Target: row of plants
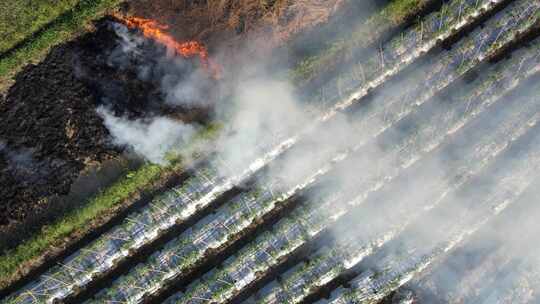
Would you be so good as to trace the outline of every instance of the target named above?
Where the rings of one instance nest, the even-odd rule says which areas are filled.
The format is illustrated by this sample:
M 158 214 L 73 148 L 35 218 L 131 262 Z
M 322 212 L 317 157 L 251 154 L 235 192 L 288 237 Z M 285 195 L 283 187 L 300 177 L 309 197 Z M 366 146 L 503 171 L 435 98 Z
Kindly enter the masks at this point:
M 273 227 L 271 232 L 266 232 L 257 237 L 255 241 L 250 243 L 235 255 L 227 259 L 222 267 L 203 281 L 195 284 L 184 293 L 179 296 L 175 296 L 169 301 L 181 303 L 203 303 L 204 301 L 198 299 L 207 299 L 217 303 L 224 302 L 232 298 L 236 293 L 252 283 L 254 279 L 265 273 L 269 268 L 296 251 L 300 247 L 308 240 L 319 234 L 333 219 L 330 215 L 329 208 L 337 209 L 335 198 L 331 195 L 320 199 L 318 206 L 302 206 L 294 210 L 291 215 L 281 220 Z
M 475 108 L 473 107 L 467 103 L 465 103 L 465 108 L 460 108 L 461 111 L 468 109 L 465 111 L 471 115 L 471 117 L 477 116 L 475 115 L 479 114 L 472 110 Z M 453 122 L 457 124 L 457 125 L 462 124 L 463 124 L 463 120 L 459 120 L 459 114 L 458 117 L 453 117 L 456 121 L 450 120 Z M 449 125 L 447 131 L 451 130 L 455 131 L 455 125 L 451 125 L 450 127 Z M 431 130 L 428 128 L 426 132 L 426 136 L 429 137 L 427 134 L 431 133 Z M 477 156 L 475 157 L 471 157 L 471 159 L 477 159 L 476 157 L 480 157 L 485 155 L 475 155 Z M 429 127 L 433 125 L 433 122 L 425 124 Z M 493 85 L 494 83 L 493 79 L 490 78 L 486 81 L 491 81 Z M 433 118 L 438 120 L 441 117 L 435 116 Z M 473 94 L 476 94 L 479 92 L 473 90 Z M 484 141 L 480 141 L 479 143 L 480 145 L 484 143 Z M 198 288 L 199 291 L 203 290 L 202 288 Z M 429 115 L 424 115 L 427 117 L 432 117 Z M 431 144 L 427 146 L 433 146 L 433 142 Z M 472 96 L 468 96 L 471 98 L 475 97 L 474 96 L 474 95 Z M 243 264 L 239 262 L 237 265 Z M 504 138 L 504 135 L 500 137 Z M 401 149 L 397 149 L 398 152 Z M 405 160 L 401 160 L 406 162 L 408 162 Z M 483 162 L 477 162 L 480 164 Z M 512 74 L 508 74 L 506 76 L 510 75 Z M 449 117 L 452 117 L 451 114 Z M 495 135 L 499 135 L 501 134 L 497 134 Z M 334 209 L 335 211 L 335 207 L 334 205 Z M 491 136 L 490 139 L 492 139 Z M 470 161 L 469 158 L 468 161 Z M 501 125 L 504 126 L 506 125 Z M 231 269 L 233 268 L 232 266 Z
M 112 267 L 119 256 L 131 254 L 123 248 L 140 245 L 141 241 L 147 237 L 144 233 L 144 229 L 148 229 L 148 223 L 162 224 L 167 214 L 173 213 L 174 207 L 181 202 L 179 198 L 183 191 L 197 189 L 197 187 L 210 182 L 206 177 L 209 173 L 202 169 L 198 176 L 198 180 L 203 180 L 200 184 L 190 181 L 163 194 L 153 199 L 146 208 L 139 212 L 135 212 L 126 218 L 123 225 L 117 226 L 46 272 L 36 280 L 30 283 L 19 292 L 13 294 L 10 298 L 17 301 L 35 301 L 34 297 L 28 298 L 29 293 L 41 295 L 35 298 L 41 300 L 69 295 L 73 287 L 82 286 Z M 131 196 L 150 187 L 164 175 L 171 171 L 182 172 L 185 167 L 184 157 L 195 158 L 204 157 L 199 152 L 204 151 L 209 143 L 216 137 L 220 127 L 216 125 L 210 125 L 198 134 L 190 145 L 183 147 L 181 151 L 172 152 L 168 157 L 171 162 L 166 166 L 160 166 L 148 163 L 128 174 L 96 197 L 91 199 L 82 210 L 75 211 L 60 220 L 56 223 L 44 229 L 36 236 L 23 243 L 0 257 L 0 264 L 5 274 L 15 271 L 20 264 L 37 256 L 58 240 L 67 237 L 75 231 L 84 230 L 88 224 Z M 58 279 L 69 282 L 69 284 L 58 284 Z M 47 289 L 46 293 L 40 292 Z
M 536 196 L 537 180 L 535 185 L 531 185 L 516 203 L 512 204 L 504 214 L 479 231 L 476 235 L 439 262 L 435 263 L 421 276 L 413 279 L 408 285 L 413 286 L 412 290 L 436 294 L 437 298 L 444 302 L 451 303 L 481 303 L 493 292 L 519 297 L 525 294 L 531 295 L 532 291 L 530 287 L 539 286 L 535 283 L 520 289 L 515 284 L 512 288 L 516 293 L 501 292 L 501 286 L 513 286 L 510 284 L 498 285 L 505 277 L 513 276 L 508 282 L 521 278 L 523 283 L 530 284 L 530 278 L 538 275 L 538 264 L 532 263 L 531 259 L 538 256 L 537 250 L 528 250 L 525 256 L 517 255 L 514 248 L 523 248 L 532 242 L 538 233 L 538 227 L 536 227 L 536 216 L 540 210 L 536 203 Z M 453 274 L 451 278 L 443 276 L 451 264 L 461 259 L 466 259 L 473 262 L 466 265 L 452 266 Z M 503 239 L 491 234 L 494 230 L 508 232 Z M 441 286 L 441 281 L 445 281 L 448 287 L 439 289 L 437 293 L 433 293 L 435 286 Z M 519 267 L 528 264 L 526 271 L 518 271 Z M 514 229 L 516 222 L 520 222 L 519 229 Z M 517 297 L 515 301 L 510 300 L 506 303 L 518 303 Z M 484 245 L 477 249 L 479 241 Z
M 40 257 L 51 248 L 65 246 L 65 240 L 70 238 L 74 235 L 83 235 L 94 227 L 95 222 L 99 223 L 103 219 L 110 218 L 118 208 L 122 208 L 123 203 L 128 201 L 138 193 L 154 190 L 160 180 L 167 177 L 172 172 L 180 172 L 184 170 L 184 156 L 191 158 L 200 158 L 199 151 L 217 136 L 221 127 L 218 123 L 205 126 L 194 139 L 192 144 L 182 148 L 182 152 L 172 152 L 168 157 L 170 161 L 169 165 L 163 166 L 147 163 L 138 168 L 126 173 L 124 176 L 97 195 L 88 199 L 83 208 L 71 212 L 41 230 L 32 237 L 24 241 L 18 246 L 0 255 L 0 288 L 4 288 L 21 276 L 23 269 L 31 268 L 33 263 L 39 263 Z
M 151 203 L 139 211 L 129 216 L 120 224 L 102 235 L 90 244 L 84 247 L 57 266 L 50 269 L 36 280 L 20 291 L 20 295 L 24 295 L 30 292 L 34 294 L 43 294 L 43 300 L 61 299 L 70 295 L 78 288 L 87 284 L 96 277 L 105 273 L 112 268 L 114 264 L 130 255 L 131 251 L 140 247 L 158 237 L 165 230 L 181 220 L 186 219 L 198 210 L 196 203 L 199 199 L 213 188 L 218 181 L 215 177 L 219 176 L 215 167 L 210 166 L 201 169 L 181 185 L 166 192 L 153 199 Z M 16 295 L 14 296 L 24 303 L 31 299 L 25 296 Z M 60 280 L 66 284 L 58 284 Z
M 313 98 L 319 103 L 325 104 L 334 103 L 338 100 L 345 100 L 338 103 L 338 108 L 345 108 L 356 102 L 361 97 L 367 95 L 371 89 L 378 86 L 392 76 L 398 73 L 439 44 L 474 22 L 483 18 L 495 9 L 499 7 L 502 0 L 493 1 L 487 0 L 455 0 L 447 2 L 440 10 L 427 15 L 416 23 L 422 26 L 414 26 L 405 30 L 383 45 L 375 47 L 356 61 L 346 66 L 334 80 L 318 87 L 319 93 Z M 441 11 L 445 12 L 445 18 L 441 18 Z
M 121 235 L 131 235 L 132 237 L 137 235 L 137 233 L 120 233 L 120 237 L 113 237 L 105 236 L 97 240 L 95 243 L 97 247 L 104 246 L 113 239 L 115 243 L 119 243 L 123 242 L 123 244 L 116 244 L 117 248 L 124 249 L 106 260 L 113 260 L 118 261 L 122 256 L 127 257 L 129 251 L 128 249 L 130 245 L 140 246 L 145 239 L 144 237 L 139 239 L 138 241 L 130 240 L 132 241 L 122 240 L 123 236 Z M 144 229 L 151 227 L 148 223 L 144 225 L 136 223 L 144 223 L 144 220 L 139 219 L 138 216 L 133 216 L 124 224 L 128 227 L 124 230 L 130 232 L 137 231 L 141 235 L 145 235 Z M 102 265 L 112 265 L 109 263 L 105 263 L 100 266 L 94 267 L 94 270 L 90 269 L 88 273 L 95 275 L 103 272 L 107 266 Z M 83 285 L 77 283 L 72 286 L 67 287 L 68 290 L 62 295 L 69 295 L 74 287 L 81 287 L 88 283 L 91 280 L 86 280 L 80 283 Z M 154 213 L 150 212 L 142 217 L 152 217 Z M 93 248 L 88 252 L 100 251 Z M 173 221 L 168 220 L 166 222 L 172 225 Z M 207 192 L 214 188 L 208 188 Z M 156 233 L 150 233 L 155 236 L 156 236 Z M 51 277 L 48 273 L 46 277 Z M 37 285 L 41 285 L 37 281 Z M 66 285 L 62 288 L 66 289 Z M 207 201 L 208 204 L 211 201 Z
M 414 237 L 401 241 L 401 247 L 388 253 L 382 252 L 375 265 L 351 281 L 349 289 L 342 289 L 335 293 L 329 303 L 337 304 L 354 303 L 377 303 L 421 273 L 438 260 L 443 259 L 455 248 L 464 242 L 488 222 L 494 218 L 518 200 L 533 180 L 538 175 L 535 171 L 540 168 L 539 138 L 537 136 L 526 149 L 522 149 L 520 155 L 504 166 L 505 170 L 496 170 L 498 176 L 489 179 L 492 183 L 482 195 L 481 201 L 476 197 L 467 199 L 468 204 L 474 208 L 463 208 L 459 213 L 451 212 L 456 217 L 447 217 L 443 220 L 438 221 L 435 231 L 430 231 L 430 236 L 419 243 Z M 487 297 L 492 300 L 484 303 L 498 303 Z M 451 204 L 447 207 L 456 209 Z
M 253 226 L 258 224 L 258 220 L 270 213 L 275 211 L 296 193 L 313 183 L 314 179 L 308 179 L 307 181 L 291 187 L 289 191 L 283 192 L 283 185 L 269 183 L 239 194 L 213 213 L 202 219 L 179 236 L 171 241 L 161 250 L 156 252 L 144 263 L 138 265 L 127 274 L 119 278 L 107 289 L 96 295 L 92 301 L 99 303 L 106 301 L 126 301 L 137 302 L 160 287 L 168 281 L 180 275 L 188 273 L 197 265 L 204 261 L 210 253 L 220 248 L 225 248 L 237 239 Z
M 175 166 L 160 167 L 148 164 L 135 171 L 127 173 L 125 178 L 121 179 L 102 194 L 92 199 L 84 210 L 69 214 L 37 235 L 0 258 L 1 279 L 0 286 L 5 286 L 20 276 L 19 271 L 21 264 L 30 267 L 34 260 L 50 247 L 77 231 L 84 231 L 89 221 L 100 217 L 105 211 L 109 210 L 135 193 L 150 187 L 152 183 L 171 171 L 181 170 L 175 161 Z M 50 47 L 72 37 L 74 33 L 79 32 L 89 20 L 101 17 L 107 10 L 115 7 L 121 1 L 80 1 L 72 10 L 64 14 L 41 33 L 34 37 L 32 41 L 15 50 L 13 54 L 0 61 L 0 78 L 5 79 L 14 73 L 18 68 L 31 59 L 36 59 L 45 54 Z M 404 7 L 402 4 L 409 1 L 396 0 L 391 2 L 390 6 L 384 9 L 384 15 L 395 19 L 400 10 L 392 9 Z M 418 9 L 409 3 L 409 10 Z M 209 133 L 214 133 L 216 128 L 210 127 Z M 153 209 L 157 208 L 158 203 L 154 203 Z M 54 7 L 59 10 L 61 6 Z
M 147 224 L 145 225 L 140 224 L 145 222 L 142 220 L 135 218 L 129 218 L 128 224 L 128 231 L 140 231 L 138 232 L 145 230 L 143 229 L 151 226 Z M 136 241 L 128 241 L 124 240 L 123 242 L 129 244 L 133 244 L 136 246 L 140 245 L 147 240 L 143 237 Z M 119 237 L 109 238 L 108 236 L 104 239 L 112 239 L 117 243 L 122 242 L 122 232 Z M 152 218 L 154 213 L 152 212 L 146 214 L 143 218 Z M 91 273 L 100 273 L 99 269 L 98 271 L 90 272 Z M 127 251 L 128 250 L 123 250 L 125 256 Z M 97 241 L 98 244 L 100 240 L 103 242 L 103 238 Z M 111 260 L 116 260 L 117 258 L 116 256 Z M 155 232 L 150 234 L 156 236 Z M 87 280 L 83 282 L 85 284 L 89 281 Z M 135 235 L 129 233 L 126 235 Z M 172 223 L 169 220 L 168 223 Z M 143 235 L 144 233 L 140 234 Z M 94 251 L 96 250 L 91 250 Z
M 471 85 L 470 89 L 459 93 L 443 103 L 437 103 L 436 108 L 440 113 L 431 113 L 419 115 L 425 119 L 420 121 L 420 129 L 415 130 L 415 142 L 422 142 L 426 146 L 436 145 L 450 132 L 454 133 L 495 103 L 503 103 L 504 96 L 516 88 L 522 80 L 540 72 L 540 39 L 535 45 L 535 51 L 528 49 L 517 52 L 511 59 L 492 67 Z M 361 217 L 373 218 L 380 217 L 383 223 L 381 227 L 384 232 L 369 241 L 358 239 L 354 234 L 342 241 L 345 245 L 339 246 L 340 250 L 324 248 L 315 253 L 309 258 L 310 262 L 282 279 L 281 283 L 276 286 L 264 288 L 265 292 L 257 296 L 260 303 L 299 303 L 340 275 L 354 267 L 368 254 L 390 240 L 409 223 L 420 215 L 416 213 L 413 218 L 407 219 L 401 215 L 397 216 L 394 220 L 387 218 L 393 209 L 408 210 L 412 208 L 403 206 L 397 208 L 394 200 L 390 200 L 394 203 L 388 211 L 379 202 L 377 215 L 373 215 L 369 212 Z M 387 223 L 398 223 L 403 223 L 390 229 Z M 410 155 L 408 151 L 404 149 L 396 149 L 402 154 Z M 365 232 L 365 227 L 354 230 Z M 351 246 L 350 244 L 362 244 L 362 246 Z M 384 159 L 392 163 L 391 159 Z M 437 131 L 432 130 L 434 125 Z

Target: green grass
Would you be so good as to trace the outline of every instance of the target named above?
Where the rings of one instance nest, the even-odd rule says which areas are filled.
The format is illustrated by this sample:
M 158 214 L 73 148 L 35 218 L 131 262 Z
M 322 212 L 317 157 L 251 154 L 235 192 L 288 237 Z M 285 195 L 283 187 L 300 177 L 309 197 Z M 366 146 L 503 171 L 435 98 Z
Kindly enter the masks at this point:
M 80 0 L 29 0 L 25 1 L 17 0 L 11 1 L 2 1 L 0 4 L 0 53 L 4 52 L 22 41 L 36 32 L 45 25 L 55 19 L 63 13 L 73 8 Z
M 54 24 L 38 35 L 0 60 L 0 83 L 7 83 L 10 77 L 14 75 L 24 65 L 38 60 L 44 56 L 51 47 L 67 40 L 83 30 L 91 20 L 95 19 L 102 15 L 109 9 L 113 8 L 119 4 L 122 0 L 80 0 L 76 6 L 65 14 L 54 20 Z M 31 32 L 26 32 L 21 29 L 18 23 L 14 26 L 8 26 L 9 30 L 3 30 L 4 33 L 12 33 L 17 31 L 22 35 L 31 35 Z M 22 1 L 2 1 L 7 3 L 12 2 L 20 3 Z M 63 2 L 66 6 L 67 1 L 49 1 L 52 2 Z M 4 84 L 0 89 L 6 89 Z M 29 21 L 21 21 L 23 24 Z M 32 19 L 31 15 L 26 17 Z
M 83 208 L 71 211 L 55 223 L 45 227 L 36 235 L 0 256 L 0 288 L 4 288 L 17 278 L 17 271 L 33 260 L 41 256 L 48 249 L 57 246 L 75 233 L 84 233 L 91 229 L 90 222 L 108 213 L 113 208 L 119 205 L 127 199 L 138 192 L 151 189 L 153 184 L 167 173 L 183 169 L 182 155 L 196 155 L 203 147 L 216 138 L 222 125 L 217 123 L 208 126 L 195 137 L 192 144 L 169 156 L 171 160 L 170 164 L 166 166 L 161 166 L 148 163 L 135 170 L 128 173 L 100 194 L 88 200 Z
M 337 39 L 326 48 L 322 49 L 315 55 L 302 60 L 291 73 L 291 77 L 296 85 L 302 85 L 330 67 L 334 66 L 336 61 L 349 55 L 354 48 L 365 47 L 369 44 L 375 42 L 375 38 L 381 33 L 385 32 L 405 22 L 407 18 L 417 12 L 419 8 L 425 5 L 430 0 L 393 0 L 380 11 L 364 22 L 357 24 L 355 30 L 354 28 L 349 36 Z
M 380 12 L 384 20 L 383 22 L 388 21 L 392 22 L 395 25 L 400 23 L 404 21 L 408 17 L 413 14 L 417 11 L 419 7 L 421 7 L 429 1 L 423 0 L 394 0 Z

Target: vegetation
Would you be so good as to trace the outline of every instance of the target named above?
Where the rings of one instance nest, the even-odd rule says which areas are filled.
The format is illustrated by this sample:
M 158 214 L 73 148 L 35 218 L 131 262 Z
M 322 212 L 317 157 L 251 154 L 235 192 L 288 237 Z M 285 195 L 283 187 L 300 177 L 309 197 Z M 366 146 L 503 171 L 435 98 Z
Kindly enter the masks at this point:
M 389 21 L 395 25 L 402 23 L 406 19 L 413 14 L 418 11 L 419 8 L 427 4 L 429 2 L 426 0 L 394 0 L 380 12 L 381 17 L 374 17 L 377 18 L 384 18 L 384 21 Z
M 0 4 L 0 53 L 0 71 L 0 87 L 25 64 L 38 60 L 44 56 L 51 47 L 64 41 L 83 31 L 90 21 L 100 17 L 108 10 L 119 4 L 122 0 L 64 0 L 60 1 L 38 0 L 27 5 L 19 1 L 10 1 Z M 75 236 L 87 233 L 95 222 L 107 217 L 114 208 L 119 206 L 138 192 L 151 189 L 155 183 L 168 174 L 183 167 L 182 155 L 193 154 L 202 146 L 194 145 L 178 153 L 169 155 L 170 163 L 167 167 L 147 164 L 129 173 L 98 195 L 88 200 L 83 208 L 71 211 L 54 223 L 45 227 L 38 233 L 15 248 L 0 256 L 0 288 L 5 287 L 20 276 L 22 269 L 30 267 L 51 248 L 60 247 Z M 352 37 L 335 41 L 332 45 L 315 56 L 304 60 L 294 72 L 295 79 L 306 79 L 315 74 L 339 55 L 364 42 L 369 29 L 376 28 L 381 31 L 398 25 L 428 0 L 393 0 L 387 7 L 353 32 Z M 209 127 L 202 132 L 195 142 L 206 142 L 215 137 L 221 126 L 217 124 Z
M 55 1 L 49 0 L 38 0 L 36 1 L 3 1 L 0 5 L 0 53 L 4 52 L 12 48 L 19 43 L 31 36 L 56 18 L 74 8 L 80 0 L 59 0 Z
M 0 56 L 0 82 L 1 84 L 0 89 L 4 89 L 9 78 L 13 75 L 25 64 L 38 60 L 44 56 L 51 47 L 68 39 L 74 35 L 81 32 L 90 21 L 102 15 L 109 9 L 113 8 L 121 2 L 121 0 L 81 0 L 74 6 L 63 13 L 60 7 L 67 8 L 69 3 L 74 2 L 74 0 L 69 1 L 48 1 L 42 0 L 37 7 L 41 12 L 48 13 L 48 19 L 45 15 L 32 23 L 29 29 L 25 28 L 28 24 L 29 20 L 34 20 L 36 12 L 32 12 L 33 5 L 25 9 L 19 7 L 23 5 L 21 1 L 4 1 L 6 4 L 0 4 L 0 9 L 6 14 L 11 14 L 10 8 L 15 8 L 15 14 L 19 14 L 20 22 L 11 23 L 6 27 L 0 23 L 1 32 L 0 41 L 6 41 L 0 48 L 4 48 L 21 41 L 25 38 L 34 35 L 30 28 L 34 29 L 48 22 L 44 20 L 52 22 L 47 27 L 40 31 L 33 37 L 18 47 Z M 13 19 L 2 16 L 2 22 L 9 22 Z M 54 14 L 59 15 L 54 21 L 50 21 Z M 3 39 L 4 35 L 16 37 L 15 38 Z M 57 8 L 55 7 L 57 2 L 63 3 Z

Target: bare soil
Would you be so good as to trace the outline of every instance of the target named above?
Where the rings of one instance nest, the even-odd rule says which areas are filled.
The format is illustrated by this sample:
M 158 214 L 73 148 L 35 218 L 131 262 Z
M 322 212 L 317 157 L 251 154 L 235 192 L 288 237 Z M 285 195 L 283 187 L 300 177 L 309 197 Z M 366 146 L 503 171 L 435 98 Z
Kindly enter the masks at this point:
M 0 138 L 6 146 L 0 157 L 3 161 L 0 167 L 0 195 L 4 198 L 0 205 L 0 226 L 22 221 L 33 213 L 38 213 L 47 206 L 43 199 L 48 196 L 56 194 L 60 195 L 69 193 L 71 181 L 90 163 L 103 161 L 116 155 L 118 151 L 111 149 L 107 142 L 108 133 L 95 111 L 97 101 L 86 83 L 77 77 L 74 67 L 77 61 L 77 53 L 73 51 L 77 43 L 71 43 L 54 49 L 41 64 L 28 66 L 16 76 L 16 81 L 0 104 Z M 25 158 L 16 160 L 15 155 L 27 154 Z

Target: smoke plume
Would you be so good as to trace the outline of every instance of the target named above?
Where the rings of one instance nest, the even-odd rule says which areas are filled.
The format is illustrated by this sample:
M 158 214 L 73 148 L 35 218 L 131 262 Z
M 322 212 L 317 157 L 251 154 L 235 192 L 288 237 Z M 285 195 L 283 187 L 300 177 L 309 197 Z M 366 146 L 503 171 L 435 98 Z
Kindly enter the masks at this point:
M 117 117 L 105 107 L 99 107 L 97 111 L 103 117 L 105 126 L 108 128 L 113 138 L 114 144 L 128 148 L 134 152 L 144 157 L 149 161 L 160 164 L 166 164 L 166 154 L 175 149 L 181 149 L 183 145 L 189 142 L 192 137 L 195 133 L 195 126 L 186 124 L 164 117 L 157 117 L 131 120 L 124 117 Z
M 326 191 L 341 193 L 343 199 L 336 203 L 335 208 L 344 208 L 354 201 L 356 210 L 339 222 L 332 236 L 338 242 L 376 243 L 383 236 L 391 235 L 380 246 L 382 250 L 361 264 L 377 273 L 385 272 L 385 266 L 402 263 L 403 267 L 454 250 L 452 241 L 467 239 L 506 208 L 506 201 L 494 199 L 508 194 L 508 201 L 514 202 L 524 190 L 529 181 L 519 180 L 524 171 L 519 171 L 528 154 L 519 154 L 520 146 L 509 139 L 531 136 L 531 131 L 518 133 L 530 127 L 525 121 L 538 109 L 530 99 L 537 96 L 537 87 L 520 87 L 525 97 L 519 108 L 514 95 L 506 96 L 494 106 L 486 107 L 478 117 L 462 125 L 459 117 L 469 115 L 471 104 L 482 98 L 460 99 L 437 94 L 421 102 L 422 98 L 430 92 L 438 79 L 425 79 L 437 58 L 430 57 L 400 78 L 386 82 L 383 90 L 376 90 L 354 111 L 338 114 L 316 131 L 305 133 L 292 150 L 279 157 L 275 163 L 271 163 L 261 184 L 271 180 L 279 180 L 285 190 L 304 182 L 324 165 L 332 166 L 331 174 L 323 180 Z M 159 83 L 164 104 L 188 108 L 215 106 L 216 118 L 226 123 L 214 148 L 224 165 L 222 174 L 227 175 L 241 170 L 277 144 L 312 125 L 323 112 L 324 106 L 299 99 L 291 82 L 272 73 L 263 60 L 256 62 L 248 61 L 228 72 L 235 77 L 225 78 L 220 85 L 226 89 L 215 104 L 207 92 L 212 83 L 202 69 L 195 68 L 187 61 L 165 55 L 140 67 L 140 77 Z M 163 164 L 169 150 L 179 148 L 191 140 L 198 127 L 161 116 L 151 116 L 134 120 L 116 116 L 104 106 L 97 109 L 114 139 L 115 144 L 127 147 L 151 161 Z M 111 60 L 121 65 L 127 62 L 125 56 L 136 56 L 141 42 L 122 26 L 115 26 L 116 33 L 122 38 L 119 49 Z M 508 225 L 495 235 L 488 233 L 482 236 L 501 246 L 511 246 L 519 234 Z M 438 284 L 451 284 L 453 273 L 463 273 L 468 267 L 468 260 L 456 260 L 451 270 L 441 266 Z M 539 247 L 531 245 L 526 254 L 514 253 L 516 259 L 523 257 L 522 265 L 540 270 L 540 263 L 528 252 L 540 252 Z M 482 78 L 456 82 L 450 95 L 465 96 L 474 89 L 470 82 L 486 80 Z M 315 190 L 305 196 L 309 202 L 323 195 Z M 330 161 L 341 155 L 346 159 L 341 166 Z M 374 59 L 367 53 L 365 58 L 355 58 L 360 62 Z M 530 229 L 538 230 L 539 226 L 530 223 Z M 329 209 L 328 218 L 336 210 Z M 474 248 L 479 252 L 486 248 Z

